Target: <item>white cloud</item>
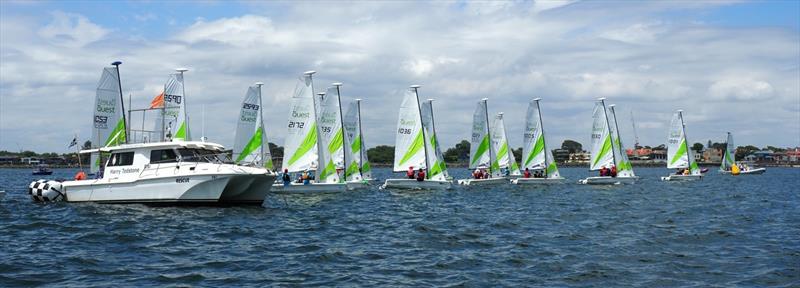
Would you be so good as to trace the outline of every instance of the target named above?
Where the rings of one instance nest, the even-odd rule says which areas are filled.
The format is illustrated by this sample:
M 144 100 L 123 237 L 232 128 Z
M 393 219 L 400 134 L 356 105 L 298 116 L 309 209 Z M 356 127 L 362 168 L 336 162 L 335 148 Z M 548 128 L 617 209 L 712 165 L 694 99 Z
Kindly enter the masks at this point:
M 709 94 L 716 99 L 721 100 L 759 100 L 763 101 L 770 99 L 775 91 L 772 85 L 764 81 L 749 79 L 726 79 L 724 80 L 716 81 L 708 89 Z
M 88 44 L 100 40 L 110 32 L 106 29 L 89 21 L 89 19 L 82 15 L 57 11 L 51 13 L 53 18 L 51 23 L 41 28 L 38 32 L 41 37 L 55 44 L 71 47 L 82 47 Z

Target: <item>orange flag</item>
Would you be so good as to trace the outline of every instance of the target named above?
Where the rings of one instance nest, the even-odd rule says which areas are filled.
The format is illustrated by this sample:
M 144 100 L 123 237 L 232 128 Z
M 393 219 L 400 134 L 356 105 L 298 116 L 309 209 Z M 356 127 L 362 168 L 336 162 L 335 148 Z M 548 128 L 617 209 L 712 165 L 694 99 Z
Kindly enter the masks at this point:
M 154 98 L 151 102 L 150 109 L 157 108 L 163 108 L 164 106 L 164 92 L 162 92 Z

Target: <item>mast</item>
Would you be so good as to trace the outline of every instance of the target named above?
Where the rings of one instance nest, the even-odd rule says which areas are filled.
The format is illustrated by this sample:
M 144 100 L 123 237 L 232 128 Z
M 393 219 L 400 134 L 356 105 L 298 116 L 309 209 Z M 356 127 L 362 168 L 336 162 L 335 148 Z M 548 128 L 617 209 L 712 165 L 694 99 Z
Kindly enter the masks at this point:
M 421 126 L 421 130 L 423 138 L 423 147 L 425 155 L 426 171 L 426 180 L 429 176 L 430 172 L 430 165 L 428 157 L 427 149 L 427 145 L 425 145 L 425 141 L 427 141 L 427 139 L 425 131 L 424 123 L 422 119 L 422 113 L 419 98 L 418 91 L 418 87 L 419 89 L 420 85 L 411 85 L 410 88 L 414 91 L 417 103 L 419 115 L 419 119 Z
M 609 137 L 612 137 L 611 141 L 612 149 L 612 160 L 615 166 L 616 166 L 616 152 L 614 148 L 614 143 L 613 137 L 611 134 L 610 124 L 608 120 L 607 110 L 604 102 L 605 98 L 599 98 L 603 107 L 603 110 L 605 118 L 607 124 L 607 128 L 609 135 Z
M 125 135 L 125 142 L 123 143 L 127 144 L 128 142 L 128 128 L 125 113 L 124 99 L 123 97 L 121 83 L 119 68 L 119 66 L 123 63 L 120 61 L 116 61 L 110 64 L 116 67 L 117 76 L 118 80 L 119 93 L 121 104 L 123 124 L 123 128 Z
M 630 111 L 631 117 L 631 121 L 634 135 L 635 139 L 635 143 L 633 148 L 634 148 L 633 152 L 633 156 L 638 157 L 639 138 L 636 130 L 636 126 L 633 113 L 633 110 Z
M 486 125 L 487 136 L 489 140 L 489 150 L 488 148 L 489 154 L 489 166 L 488 164 L 489 175 L 492 175 L 492 169 L 493 163 L 492 156 L 493 145 L 492 140 L 492 136 L 490 132 L 490 124 L 488 114 L 488 98 L 483 98 L 482 100 L 484 103 L 484 108 L 485 106 L 484 112 L 486 120 Z
M 345 133 L 346 133 L 344 126 L 342 108 L 341 103 L 340 88 L 343 84 L 339 82 L 332 83 L 336 88 L 337 94 L 338 110 L 339 108 L 340 131 L 342 134 L 342 138 L 346 137 Z M 345 147 L 347 141 L 343 141 L 343 145 L 342 150 L 343 159 L 342 160 L 344 181 L 346 182 L 347 159 L 347 155 Z
M 312 110 L 313 112 L 313 120 L 316 124 L 317 120 L 317 110 L 316 97 L 313 97 L 314 94 L 313 81 L 312 75 L 317 72 L 315 71 L 312 70 L 304 72 L 304 75 L 307 76 L 310 82 L 310 86 L 312 94 L 312 98 L 313 106 Z M 319 165 L 323 165 L 320 160 L 322 156 L 321 151 L 320 145 L 321 135 L 319 125 L 314 125 L 316 126 L 317 142 L 317 151 L 318 155 L 317 160 L 317 172 L 319 172 Z M 324 94 L 322 91 L 321 93 L 323 96 Z
M 427 99 L 427 100 L 430 104 L 431 121 L 432 131 L 434 139 L 436 139 L 436 146 L 433 147 L 435 156 L 436 154 L 438 159 L 438 154 L 435 152 L 439 144 L 437 139 L 436 138 L 435 120 L 434 116 L 433 107 L 433 103 L 434 99 Z M 432 175 L 426 175 L 428 178 Z M 427 154 L 426 157 L 427 159 Z
M 184 72 L 188 71 L 190 69 L 181 67 L 180 68 L 176 68 L 175 70 L 180 73 L 181 77 L 182 85 L 181 85 L 183 97 L 182 102 L 183 100 L 184 112 L 184 124 L 186 128 L 184 141 L 186 141 L 191 140 L 189 127 L 188 106 L 186 102 L 186 98 L 185 87 L 186 86 L 185 79 L 183 76 Z M 180 129 L 180 127 L 177 128 Z
M 542 98 L 536 98 L 534 99 L 537 111 L 539 122 L 539 127 L 544 146 L 544 154 L 545 152 L 544 159 L 545 159 L 544 166 L 544 175 L 546 179 L 548 176 L 548 171 L 547 171 L 549 166 L 547 154 L 547 148 L 544 130 L 543 125 L 540 108 L 539 102 Z
M 688 144 L 688 138 L 685 131 L 685 124 L 683 119 L 682 112 L 684 110 L 678 110 L 679 115 L 681 122 L 683 135 L 684 145 L 687 153 L 686 153 L 688 161 L 688 166 L 690 167 L 687 167 L 691 173 L 692 167 L 691 169 L 693 157 L 690 157 L 690 152 Z
M 260 123 L 258 123 L 259 127 L 261 129 L 262 137 L 262 141 L 265 137 L 263 136 L 266 132 L 263 123 L 263 108 L 261 87 L 265 84 L 262 82 L 256 82 L 255 85 L 257 86 L 258 94 Z M 259 147 L 260 153 L 260 158 L 262 162 L 259 166 L 263 166 L 268 163 L 265 158 L 264 145 L 268 145 L 268 143 L 264 143 Z
M 363 173 L 362 169 L 363 163 L 363 154 L 365 150 L 365 146 L 364 146 L 361 122 L 360 103 L 361 99 L 355 99 L 357 105 L 358 127 L 358 134 L 359 132 L 358 140 L 360 144 L 359 154 L 358 169 L 360 174 L 361 172 L 362 176 L 362 180 L 363 179 Z
M 621 139 L 620 135 L 614 107 L 615 107 L 615 104 L 612 104 L 608 106 L 611 111 L 615 124 L 615 128 L 617 140 L 619 143 L 618 148 L 620 153 L 626 153 L 623 151 Z M 620 168 L 621 167 L 616 168 L 619 170 Z M 616 165 L 616 160 L 615 162 L 615 167 Z M 613 149 L 613 144 L 612 147 Z

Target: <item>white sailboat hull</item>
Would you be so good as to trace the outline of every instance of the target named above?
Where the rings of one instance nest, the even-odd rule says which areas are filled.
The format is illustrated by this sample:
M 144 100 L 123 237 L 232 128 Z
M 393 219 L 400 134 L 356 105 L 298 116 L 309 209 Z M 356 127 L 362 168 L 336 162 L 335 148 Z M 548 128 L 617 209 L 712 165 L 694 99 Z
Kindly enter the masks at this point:
M 293 182 L 285 186 L 284 184 L 280 183 L 273 184 L 272 191 L 276 193 L 299 194 L 331 193 L 338 193 L 347 191 L 348 187 L 346 183 L 313 183 L 306 184 Z
M 503 177 L 498 177 L 500 178 L 477 179 L 461 179 L 457 180 L 458 185 L 469 186 L 477 186 L 490 185 L 507 184 L 509 180 L 508 178 Z
M 66 181 L 62 183 L 63 191 L 67 202 L 135 203 L 139 203 L 210 204 L 261 204 L 275 179 L 275 175 L 266 173 L 258 174 L 234 173 L 228 171 L 197 174 L 186 174 L 145 177 L 129 181 L 119 181 L 115 179 L 100 179 L 73 181 Z
M 595 185 L 609 185 L 628 184 L 632 184 L 636 182 L 639 178 L 638 176 L 630 177 L 622 177 L 600 176 L 590 177 L 578 181 L 578 184 Z
M 746 170 L 741 170 L 739 174 L 741 175 L 754 174 L 762 174 L 766 172 L 766 168 L 761 167 L 763 168 L 758 168 Z M 731 174 L 731 171 L 722 170 L 718 171 L 722 174 Z
M 563 184 L 565 179 L 562 176 L 557 178 L 519 178 L 511 180 L 511 183 L 517 185 L 544 185 L 559 184 Z
M 701 174 L 699 175 L 672 175 L 661 177 L 662 182 L 663 181 L 694 181 L 703 179 Z
M 369 181 L 370 180 L 363 180 L 361 181 L 354 181 L 346 182 L 347 190 L 356 190 L 369 189 L 371 185 Z
M 422 190 L 440 190 L 451 189 L 452 184 L 450 181 L 438 180 L 430 180 L 418 181 L 415 179 L 387 179 L 381 187 L 383 189 L 399 189 Z

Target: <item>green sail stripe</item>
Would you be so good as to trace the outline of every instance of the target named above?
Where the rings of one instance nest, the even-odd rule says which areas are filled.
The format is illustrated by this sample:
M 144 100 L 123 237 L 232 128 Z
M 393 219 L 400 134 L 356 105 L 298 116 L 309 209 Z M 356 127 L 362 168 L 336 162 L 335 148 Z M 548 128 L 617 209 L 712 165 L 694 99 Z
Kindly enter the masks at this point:
M 528 166 L 533 159 L 540 153 L 544 152 L 544 138 L 545 137 L 541 136 L 536 140 L 534 147 L 534 148 L 528 156 L 525 162 L 525 166 Z
M 506 155 L 508 152 L 508 147 L 507 142 L 504 142 L 501 147 L 497 153 L 497 158 L 499 159 L 501 155 Z
M 328 146 L 328 150 L 332 153 L 343 147 L 343 138 L 342 129 L 339 129 L 331 141 Z
M 361 147 L 361 139 L 360 134 L 359 134 L 351 145 L 351 151 L 356 152 L 356 151 L 360 151 Z
M 246 157 L 254 152 L 262 146 L 262 138 L 263 133 L 261 127 L 258 128 L 254 134 L 250 139 L 247 144 L 240 153 L 235 162 L 238 163 L 245 159 Z
M 670 159 L 670 165 L 674 164 L 676 162 L 685 155 L 687 151 L 686 150 L 685 140 L 684 138 L 681 142 L 679 147 L 672 159 Z
M 363 162 L 362 169 L 362 173 L 365 173 L 371 170 L 371 168 L 369 162 L 365 162 L 364 164 Z
M 603 145 L 600 151 L 597 156 L 593 162 L 592 166 L 596 166 L 599 161 L 604 155 L 610 151 L 611 151 L 612 147 L 611 138 L 608 134 L 603 143 Z
M 325 181 L 326 178 L 331 175 L 335 172 L 335 167 L 332 161 L 329 161 L 322 171 L 320 173 L 319 180 L 321 181 Z
M 399 163 L 400 167 L 401 166 L 417 153 L 420 149 L 423 149 L 424 144 L 422 134 L 420 130 L 415 138 L 404 155 Z
M 187 123 L 183 122 L 175 134 L 174 139 L 186 140 L 187 130 L 186 124 Z
M 114 129 L 109 135 L 104 144 L 104 147 L 115 146 L 126 142 L 125 133 L 125 127 L 124 123 L 121 118 L 117 123 Z
M 313 123 L 308 133 L 303 140 L 301 144 L 298 148 L 294 153 L 288 162 L 288 165 L 292 165 L 301 158 L 309 151 L 316 146 L 317 140 L 317 134 L 316 123 Z
M 691 172 L 698 170 L 699 168 L 696 162 L 692 162 L 690 166 L 690 171 L 693 171 Z
M 517 165 L 516 161 L 512 161 L 511 164 L 511 170 L 519 170 L 518 163 Z
M 551 175 L 557 172 L 558 172 L 557 167 L 555 162 L 553 162 L 549 164 L 546 170 L 546 174 L 549 175 Z
M 476 161 L 481 158 L 481 157 L 489 148 L 489 139 L 488 135 L 484 135 L 484 136 L 479 145 L 476 151 L 471 164 L 474 165 Z
M 444 162 L 442 161 L 437 160 L 434 164 L 432 168 L 430 170 L 430 174 L 428 178 L 432 177 L 441 173 L 446 170 L 446 166 Z
M 348 177 L 355 174 L 359 172 L 358 165 L 356 162 L 351 162 L 351 163 L 348 167 L 345 172 L 345 177 Z

